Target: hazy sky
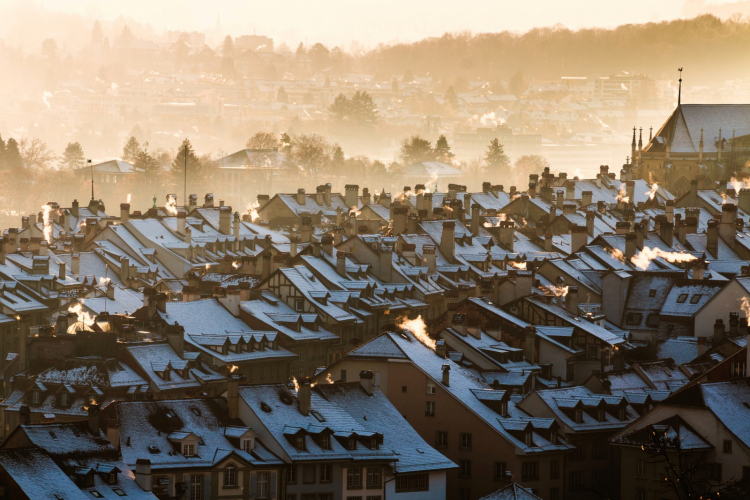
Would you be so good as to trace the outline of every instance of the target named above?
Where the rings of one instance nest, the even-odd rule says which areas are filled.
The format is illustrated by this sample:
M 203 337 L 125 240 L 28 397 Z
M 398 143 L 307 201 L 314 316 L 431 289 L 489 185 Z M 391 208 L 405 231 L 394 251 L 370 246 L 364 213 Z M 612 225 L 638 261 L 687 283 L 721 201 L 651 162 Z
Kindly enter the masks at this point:
M 156 32 L 166 29 L 206 30 L 214 27 L 220 14 L 222 30 L 232 34 L 250 33 L 254 28 L 258 34 L 266 34 L 291 45 L 307 39 L 311 43 L 319 41 L 331 45 L 340 44 L 348 48 L 351 41 L 356 40 L 369 46 L 382 42 L 409 41 L 450 31 L 470 30 L 476 32 L 511 30 L 524 31 L 534 27 L 561 24 L 573 28 L 596 26 L 610 27 L 622 24 L 674 19 L 683 16 L 685 4 L 727 4 L 726 0 L 437 0 L 130 0 L 31 0 L 46 8 L 77 13 L 101 19 L 114 19 L 121 15 L 132 17 L 141 22 L 151 24 Z M 0 4 L 7 5 L 30 0 L 0 0 Z

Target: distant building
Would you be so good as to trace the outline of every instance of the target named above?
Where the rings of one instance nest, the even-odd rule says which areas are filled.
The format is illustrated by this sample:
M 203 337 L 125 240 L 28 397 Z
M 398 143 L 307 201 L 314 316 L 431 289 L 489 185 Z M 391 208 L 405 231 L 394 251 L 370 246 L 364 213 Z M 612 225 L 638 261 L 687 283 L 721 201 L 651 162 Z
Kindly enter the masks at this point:
M 514 134 L 511 128 L 504 126 L 498 126 L 494 128 L 486 127 L 478 128 L 473 132 L 455 132 L 453 139 L 453 151 L 457 159 L 464 162 L 484 158 L 488 146 L 492 140 L 497 139 L 503 145 L 505 153 L 513 163 L 519 156 L 530 155 L 540 155 L 542 151 L 541 146 L 541 135 L 533 134 Z
M 243 35 L 235 38 L 235 50 L 241 50 L 239 51 L 250 50 L 257 52 L 273 52 L 274 46 L 273 39 L 269 37 L 260 35 Z

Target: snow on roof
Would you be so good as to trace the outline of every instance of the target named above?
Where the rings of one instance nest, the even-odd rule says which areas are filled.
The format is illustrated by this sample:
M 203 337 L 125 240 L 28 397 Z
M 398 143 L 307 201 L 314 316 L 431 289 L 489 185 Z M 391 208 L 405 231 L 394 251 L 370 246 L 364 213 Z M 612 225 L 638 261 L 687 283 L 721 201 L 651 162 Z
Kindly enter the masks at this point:
M 148 383 L 144 379 L 124 363 L 116 359 L 103 360 L 99 358 L 68 358 L 36 375 L 36 380 L 44 384 L 67 384 L 73 386 L 108 388 L 138 386 Z
M 31 449 L 2 449 L 0 453 L 0 466 L 12 479 L 28 498 L 41 499 L 90 500 L 88 496 L 84 494 L 63 470 L 59 468 L 53 460 L 41 450 Z
M 186 302 L 166 302 L 166 313 L 158 312 L 162 319 L 170 325 L 177 323 L 185 328 L 185 335 L 218 334 L 249 332 L 253 329 L 240 319 L 235 317 L 214 298 Z
M 402 171 L 404 177 L 415 178 L 426 182 L 432 178 L 437 177 L 437 179 L 444 178 L 449 180 L 463 178 L 464 172 L 456 168 L 441 162 L 418 162 L 404 167 Z
M 639 417 L 638 413 L 632 408 L 622 396 L 615 395 L 611 396 L 598 394 L 583 386 L 543 390 L 536 390 L 537 394 L 554 413 L 557 419 L 575 431 L 585 431 L 624 428 Z M 583 410 L 581 422 L 576 422 L 572 410 L 580 406 Z M 598 408 L 605 409 L 604 420 L 599 420 L 597 413 Z M 624 419 L 620 416 L 619 409 L 625 407 Z
M 532 491 L 521 486 L 516 483 L 512 483 L 490 494 L 481 498 L 480 500 L 542 500 L 540 496 L 535 495 Z
M 727 284 L 724 282 L 699 282 L 694 281 L 686 283 L 680 283 L 673 286 L 669 292 L 660 311 L 662 316 L 671 316 L 692 317 L 716 294 Z
M 705 404 L 716 416 L 746 447 L 750 445 L 750 426 L 747 425 L 750 420 L 750 379 L 743 379 L 734 381 L 700 384 Z
M 675 361 L 679 365 L 690 362 L 697 358 L 699 354 L 698 342 L 696 337 L 678 337 L 668 339 L 658 346 L 656 356 L 661 359 L 669 358 Z
M 214 371 L 202 362 L 188 361 L 180 357 L 168 343 L 151 343 L 144 345 L 132 345 L 127 347 L 128 352 L 146 374 L 150 382 L 161 390 L 185 388 L 202 388 L 207 383 L 224 381 L 224 376 Z M 168 380 L 160 374 L 169 369 L 169 367 L 174 368 L 169 371 Z M 178 370 L 182 370 L 186 368 L 189 370 L 187 376 L 183 376 Z

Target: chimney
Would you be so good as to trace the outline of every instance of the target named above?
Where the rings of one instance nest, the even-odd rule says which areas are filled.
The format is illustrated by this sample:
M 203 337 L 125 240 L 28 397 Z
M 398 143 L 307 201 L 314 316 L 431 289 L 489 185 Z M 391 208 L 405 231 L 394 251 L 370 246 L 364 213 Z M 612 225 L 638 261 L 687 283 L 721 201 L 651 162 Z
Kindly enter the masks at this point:
M 454 263 L 455 247 L 455 221 L 445 221 L 442 225 L 442 234 L 440 244 L 440 251 L 449 263 Z
M 634 224 L 634 231 L 636 235 L 636 246 L 638 250 L 642 250 L 644 246 L 644 242 L 646 235 L 647 231 L 646 229 L 648 222 L 642 222 Z
M 45 240 L 41 240 L 40 243 L 38 254 L 40 256 L 47 256 L 48 254 L 48 242 Z
M 750 189 L 744 188 L 740 190 L 738 196 L 738 203 L 740 210 L 746 213 L 750 213 Z
M 582 208 L 588 206 L 592 204 L 593 196 L 593 195 L 592 191 L 582 191 L 581 196 L 581 204 Z
M 729 335 L 732 337 L 739 335 L 739 312 L 729 312 Z
M 148 492 L 152 491 L 151 463 L 149 459 L 144 459 L 140 458 L 136 460 L 136 467 L 135 476 L 136 482 L 141 489 Z
M 368 188 L 363 188 L 362 195 L 362 205 L 365 206 L 370 204 L 371 202 L 370 194 Z
M 71 215 L 77 218 L 79 217 L 79 202 L 75 198 L 72 203 L 71 209 L 70 211 Z
M 76 252 L 71 254 L 71 273 L 75 276 L 81 275 L 80 274 L 80 254 Z
M 174 350 L 180 358 L 180 359 L 184 359 L 184 333 L 185 331 L 183 326 L 179 325 L 175 321 L 175 325 L 166 325 L 166 337 L 169 344 Z
M 356 236 L 359 234 L 357 220 L 357 212 L 352 210 L 349 214 L 350 236 Z
M 89 403 L 88 410 L 88 426 L 89 430 L 94 436 L 98 436 L 100 432 L 99 426 L 100 414 L 100 409 L 98 403 Z
M 660 238 L 670 249 L 673 245 L 674 229 L 674 224 L 667 221 L 660 224 Z
M 177 220 L 177 232 L 184 235 L 186 227 L 186 213 L 183 209 L 179 209 L 176 216 Z
M 58 265 L 59 270 L 58 274 L 58 278 L 61 280 L 65 280 L 66 278 L 66 265 L 64 262 L 60 262 Z
M 629 202 L 634 205 L 635 205 L 636 202 L 635 197 L 635 181 L 629 180 L 625 182 L 626 186 L 626 194 L 629 199 Z
M 445 359 L 447 358 L 447 350 L 446 346 L 445 341 L 441 339 L 436 342 L 435 352 L 440 358 Z
M 342 277 L 347 278 L 346 265 L 346 252 L 338 249 L 336 257 L 337 259 L 336 265 L 337 263 L 337 273 Z
M 565 297 L 565 309 L 571 314 L 578 317 L 579 313 L 578 309 L 579 303 L 578 286 L 574 285 L 569 285 L 567 294 Z
M 233 232 L 235 239 L 235 243 L 238 243 L 240 241 L 241 233 L 241 218 L 239 212 L 235 212 L 233 219 Z
M 625 235 L 625 252 L 624 256 L 626 261 L 631 261 L 629 260 L 636 255 L 636 249 L 637 237 L 635 233 L 629 233 Z
M 192 212 L 193 210 L 197 208 L 198 200 L 198 198 L 196 194 L 190 194 L 188 198 L 188 213 Z
M 407 222 L 407 229 L 406 234 L 415 234 L 418 232 L 419 224 L 419 217 L 415 214 L 409 214 Z
M 392 278 L 392 270 L 393 266 L 392 249 L 389 247 L 381 244 L 379 252 L 379 278 L 386 283 L 390 283 Z M 433 248 L 433 256 L 434 254 L 434 246 Z
M 447 387 L 451 386 L 450 385 L 450 365 L 448 364 L 443 364 L 441 368 L 442 374 L 442 384 Z
M 724 340 L 725 332 L 725 327 L 722 319 L 716 319 L 714 327 L 714 332 L 712 341 L 714 345 L 718 345 Z
M 329 255 L 333 256 L 333 236 L 329 234 L 325 234 L 320 237 L 322 251 Z
M 534 326 L 527 326 L 524 330 L 524 356 L 529 363 L 535 363 L 536 355 L 536 332 Z
M 532 289 L 533 275 L 531 271 L 514 270 L 515 276 L 515 290 L 516 298 L 518 298 L 526 296 L 531 295 Z
M 262 279 L 265 279 L 269 277 L 271 273 L 271 255 L 267 253 L 262 256 Z
M 480 206 L 477 204 L 472 204 L 471 207 L 472 212 L 471 213 L 471 225 L 472 233 L 475 237 L 480 235 Z
M 354 208 L 358 207 L 359 201 L 359 185 L 347 184 L 345 187 L 345 203 L 348 209 Z
M 423 255 L 424 263 L 427 267 L 430 274 L 436 273 L 436 255 L 435 250 L 436 250 L 434 245 L 429 244 L 427 245 L 423 245 L 422 250 Z
M 573 225 L 570 227 L 571 241 L 571 253 L 574 253 L 578 251 L 587 244 L 588 240 L 588 232 L 587 227 L 581 226 Z
M 565 198 L 564 191 L 560 190 L 556 192 L 556 196 L 555 200 L 556 202 L 556 207 L 561 210 L 563 209 Z
M 372 371 L 368 370 L 361 370 L 359 376 L 360 380 L 360 384 L 367 394 L 371 396 L 373 395 L 374 381 L 374 375 Z
M 239 387 L 240 381 L 245 378 L 243 375 L 230 373 L 227 378 L 227 399 L 228 417 L 231 419 L 239 419 Z
M 120 256 L 120 280 L 124 283 L 126 282 L 129 276 L 129 258 L 126 256 Z
M 297 397 L 298 397 L 299 406 L 299 410 L 304 416 L 308 416 L 311 408 L 311 387 L 309 378 L 300 378 L 298 381 L 299 385 Z
M 308 215 L 303 215 L 301 218 L 301 230 L 300 232 L 301 242 L 306 243 L 312 242 L 311 241 L 313 233 L 312 218 Z
M 703 259 L 699 259 L 694 262 L 693 267 L 693 271 L 692 276 L 694 280 L 703 280 L 704 278 L 705 261 Z
M 535 198 L 536 196 L 536 187 L 537 187 L 536 183 L 530 181 L 528 189 L 528 194 L 529 198 Z M 513 191 L 512 187 L 511 189 L 511 193 Z
M 572 180 L 566 183 L 566 189 L 565 196 L 566 200 L 574 200 L 575 198 L 575 182 L 576 181 Z
M 595 212 L 589 210 L 586 214 L 586 225 L 587 233 L 589 237 L 594 238 L 595 234 L 595 216 L 596 218 Z
M 393 235 L 395 236 L 406 232 L 407 228 L 408 207 L 392 207 L 393 215 Z
M 128 203 L 121 203 L 120 206 L 120 220 L 121 222 L 125 222 L 129 220 L 130 212 L 130 204 Z
M 19 410 L 20 425 L 30 425 L 31 421 L 30 407 L 27 405 L 22 405 Z
M 231 207 L 221 206 L 219 209 L 219 230 L 221 234 L 227 235 L 231 235 L 231 220 L 232 216 Z
M 301 188 L 297 190 L 296 200 L 298 205 L 305 205 L 306 203 L 306 196 L 305 189 Z
M 499 242 L 506 250 L 510 252 L 514 252 L 515 228 L 515 223 L 511 220 L 507 221 L 500 221 L 498 231 L 498 238 Z
M 735 245 L 736 231 L 736 216 L 737 206 L 731 203 L 726 203 L 722 205 L 722 212 L 719 230 L 720 237 L 730 248 L 734 249 Z
M 19 331 L 19 356 L 18 354 L 21 371 L 28 369 L 28 341 L 30 330 L 30 319 L 28 315 L 22 315 L 17 319 Z
M 105 425 L 106 432 L 106 436 L 109 441 L 116 450 L 120 451 L 120 431 L 121 425 L 119 421 L 115 420 L 108 420 Z
M 718 249 L 719 227 L 719 221 L 715 219 L 709 220 L 706 232 L 707 237 L 706 249 L 713 258 L 718 258 Z

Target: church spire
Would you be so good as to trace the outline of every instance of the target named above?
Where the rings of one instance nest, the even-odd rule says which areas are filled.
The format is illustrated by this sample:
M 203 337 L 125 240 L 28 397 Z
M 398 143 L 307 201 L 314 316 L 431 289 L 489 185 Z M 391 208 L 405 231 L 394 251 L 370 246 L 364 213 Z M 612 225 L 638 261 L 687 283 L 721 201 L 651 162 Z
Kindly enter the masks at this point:
M 639 130 L 638 150 L 638 158 L 640 159 L 642 152 L 643 148 L 642 135 L 642 126 Z
M 634 161 L 636 153 L 636 128 L 634 125 L 633 130 L 633 136 L 631 146 L 631 157 Z
M 678 68 L 678 69 L 680 77 L 679 76 L 678 96 L 678 106 L 682 105 L 681 104 L 681 90 L 682 78 L 681 76 L 683 69 L 682 67 Z

